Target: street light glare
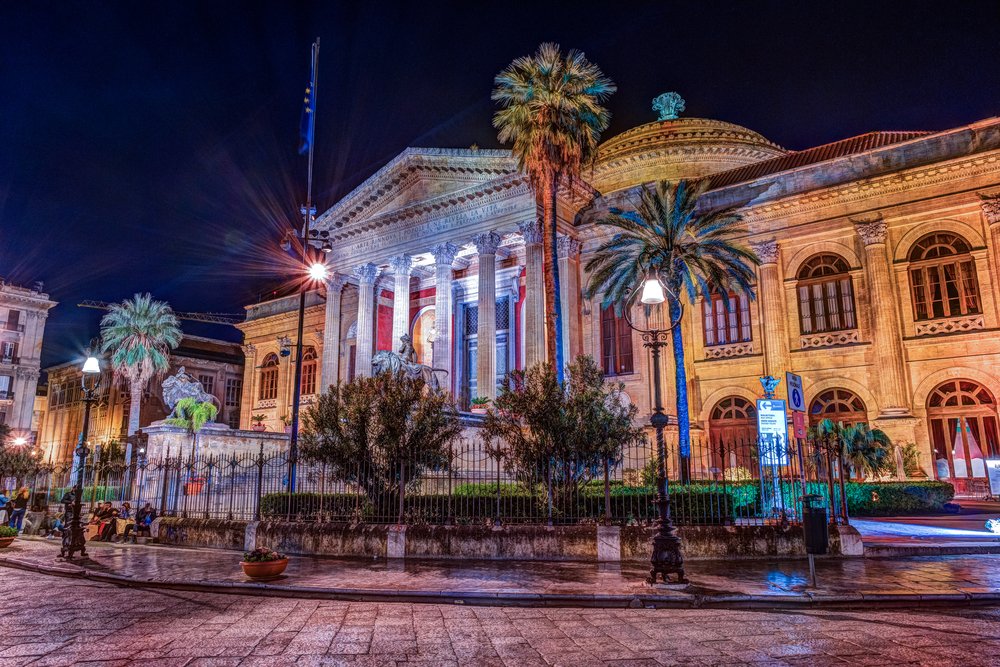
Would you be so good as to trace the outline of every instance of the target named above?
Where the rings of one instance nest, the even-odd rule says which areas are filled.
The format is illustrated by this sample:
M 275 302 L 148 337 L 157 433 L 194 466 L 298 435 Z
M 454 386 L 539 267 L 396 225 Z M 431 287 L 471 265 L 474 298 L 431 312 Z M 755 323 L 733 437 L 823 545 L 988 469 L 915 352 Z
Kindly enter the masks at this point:
M 16 437 L 13 442 L 17 446 L 23 446 L 27 444 L 27 439 L 23 437 Z
M 325 264 L 317 262 L 310 266 L 308 272 L 312 279 L 318 281 L 324 280 L 327 276 L 327 269 Z

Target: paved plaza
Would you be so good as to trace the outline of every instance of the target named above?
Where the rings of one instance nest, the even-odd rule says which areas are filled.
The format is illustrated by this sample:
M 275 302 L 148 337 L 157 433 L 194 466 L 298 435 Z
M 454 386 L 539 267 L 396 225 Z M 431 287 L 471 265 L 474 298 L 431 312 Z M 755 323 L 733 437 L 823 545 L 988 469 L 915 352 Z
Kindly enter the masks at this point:
M 0 596 L 4 608 L 0 620 L 0 667 L 27 665 L 316 665 L 504 665 L 514 667 L 538 665 L 792 665 L 998 665 L 1000 611 L 996 608 L 942 608 L 872 612 L 836 610 L 785 611 L 516 608 L 328 601 L 137 589 L 3 568 L 0 572 Z

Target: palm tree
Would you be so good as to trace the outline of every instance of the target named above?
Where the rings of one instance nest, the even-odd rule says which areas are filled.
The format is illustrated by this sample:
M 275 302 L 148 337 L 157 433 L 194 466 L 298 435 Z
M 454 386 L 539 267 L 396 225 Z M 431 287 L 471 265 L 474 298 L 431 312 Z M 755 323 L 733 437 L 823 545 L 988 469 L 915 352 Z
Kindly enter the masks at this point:
M 127 381 L 130 391 L 130 406 L 128 432 L 129 437 L 139 429 L 141 398 L 150 380 L 165 373 L 169 366 L 169 352 L 180 343 L 182 335 L 178 320 L 170 306 L 164 302 L 156 301 L 148 294 L 137 294 L 132 298 L 111 306 L 101 321 L 102 352 L 110 354 L 110 361 L 116 381 Z M 126 465 L 130 464 L 131 448 L 127 446 Z
M 602 294 L 602 308 L 614 306 L 617 312 L 632 308 L 638 295 L 637 287 L 649 276 L 656 276 L 669 292 L 669 312 L 672 323 L 682 318 L 681 297 L 685 294 L 692 303 L 699 294 L 742 292 L 753 298 L 754 266 L 760 263 L 755 253 L 734 241 L 741 228 L 742 216 L 733 209 L 702 213 L 696 210 L 699 199 L 708 186 L 705 181 L 690 183 L 683 180 L 675 184 L 663 181 L 641 187 L 636 211 L 626 211 L 614 208 L 596 224 L 614 228 L 617 232 L 600 246 L 586 266 L 589 279 L 587 290 L 589 296 Z M 683 479 L 687 479 L 687 467 L 690 455 L 690 426 L 682 329 L 676 325 L 671 331 L 675 370 L 676 406 Z
M 192 462 L 197 456 L 197 447 L 198 435 L 203 426 L 214 421 L 219 409 L 210 401 L 198 402 L 195 398 L 186 397 L 179 400 L 175 406 L 174 411 L 175 416 L 167 418 L 165 422 L 170 425 L 185 428 L 192 437 L 193 443 L 191 456 Z
M 491 99 L 501 106 L 492 119 L 501 143 L 513 142 L 512 151 L 522 172 L 527 174 L 543 217 L 546 319 L 546 348 L 549 361 L 554 364 L 561 385 L 565 363 L 560 334 L 561 312 L 556 247 L 556 204 L 558 187 L 578 177 L 583 165 L 594 159 L 602 131 L 608 127 L 610 112 L 600 104 L 617 90 L 616 85 L 580 52 L 574 49 L 564 55 L 556 43 L 543 43 L 534 55 L 517 58 L 495 78 Z
M 893 443 L 887 434 L 879 429 L 871 429 L 868 424 L 860 423 L 845 427 L 842 432 L 844 447 L 844 458 L 853 472 L 876 476 L 892 471 L 894 467 L 892 456 Z

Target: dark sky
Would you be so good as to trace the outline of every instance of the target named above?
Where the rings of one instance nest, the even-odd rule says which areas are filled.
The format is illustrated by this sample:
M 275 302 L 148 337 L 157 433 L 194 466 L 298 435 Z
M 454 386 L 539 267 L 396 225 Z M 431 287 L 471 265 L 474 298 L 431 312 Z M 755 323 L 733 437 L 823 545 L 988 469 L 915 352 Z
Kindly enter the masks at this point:
M 687 116 L 716 118 L 746 125 L 787 148 L 799 149 L 872 130 L 939 130 L 1000 114 L 1000 2 L 670 2 L 411 2 L 399 5 L 375 2 L 53 2 L 6 0 L 0 4 L 0 276 L 26 285 L 41 280 L 59 305 L 48 319 L 43 366 L 74 357 L 97 330 L 98 312 L 76 308 L 80 299 L 118 300 L 146 290 L 180 310 L 239 312 L 288 270 L 275 256 L 276 242 L 304 199 L 305 160 L 296 155 L 298 124 L 312 38 L 322 37 L 317 130 L 317 203 L 322 210 L 407 146 L 495 147 L 489 95 L 494 74 L 547 39 L 584 50 L 620 87 L 608 104 L 614 116 L 608 136 L 654 118 L 649 101 L 662 91 L 677 90 L 687 99 Z M 238 338 L 235 330 L 184 326 L 190 332 Z

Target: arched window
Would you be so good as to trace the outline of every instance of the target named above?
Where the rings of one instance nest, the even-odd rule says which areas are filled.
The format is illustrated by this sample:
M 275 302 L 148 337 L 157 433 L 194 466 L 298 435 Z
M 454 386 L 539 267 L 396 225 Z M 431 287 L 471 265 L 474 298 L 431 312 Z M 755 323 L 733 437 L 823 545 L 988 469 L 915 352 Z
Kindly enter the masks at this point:
M 711 444 L 711 453 L 712 467 L 717 469 L 720 473 L 739 467 L 745 468 L 751 475 L 755 469 L 752 459 L 752 453 L 757 437 L 755 406 L 749 401 L 739 396 L 728 396 L 718 401 L 711 411 L 709 421 L 709 433 Z
M 318 361 L 316 351 L 314 347 L 311 346 L 304 348 L 302 359 L 301 381 L 300 385 L 301 389 L 300 393 L 304 396 L 316 394 L 318 369 Z
M 974 262 L 967 242 L 955 234 L 940 232 L 926 235 L 916 243 L 909 253 L 909 274 L 915 320 L 937 319 L 980 313 L 981 308 Z
M 749 301 L 749 297 L 744 293 L 739 294 L 733 292 L 726 294 L 714 293 L 705 298 L 703 304 L 703 320 L 705 336 L 705 346 L 711 346 L 748 342 L 752 339 Z
M 810 406 L 810 422 L 815 425 L 824 419 L 829 419 L 836 423 L 849 424 L 864 423 L 868 422 L 867 410 L 863 401 L 854 393 L 845 389 L 835 388 L 824 391 L 814 398 Z
M 968 492 L 964 479 L 986 477 L 984 458 L 994 458 L 1000 456 L 1000 442 L 998 438 L 997 407 L 996 400 L 989 390 L 975 382 L 963 379 L 946 381 L 929 394 L 927 405 L 929 429 L 934 453 L 936 477 L 941 478 L 955 478 L 957 492 Z
M 855 329 L 857 325 L 855 305 L 851 278 L 849 274 L 849 266 L 843 258 L 834 254 L 821 254 L 813 257 L 803 264 L 798 273 L 797 280 L 801 333 L 806 334 Z
M 616 314 L 614 305 L 601 309 L 601 347 L 603 371 L 605 375 L 620 375 L 634 372 L 631 329 L 624 315 Z
M 278 371 L 279 360 L 277 354 L 271 353 L 265 357 L 261 366 L 260 377 L 259 400 L 271 400 L 277 398 Z

